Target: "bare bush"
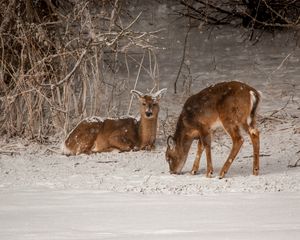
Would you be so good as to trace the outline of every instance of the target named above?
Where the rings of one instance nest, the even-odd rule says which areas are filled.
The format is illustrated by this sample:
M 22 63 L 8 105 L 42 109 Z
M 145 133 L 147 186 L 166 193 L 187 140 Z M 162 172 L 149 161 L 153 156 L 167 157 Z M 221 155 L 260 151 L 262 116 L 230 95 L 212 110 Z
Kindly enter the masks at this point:
M 129 92 L 127 79 L 120 80 L 116 75 L 120 67 L 119 58 L 140 62 L 128 54 L 129 50 L 142 54 L 146 52 L 154 59 L 154 48 L 151 44 L 151 40 L 157 32 L 135 32 L 132 27 L 140 16 L 132 17 L 129 22 L 127 17 L 125 21 L 123 17 L 126 13 L 126 4 L 117 0 L 113 1 L 105 0 L 100 1 L 54 0 L 23 0 L 15 1 L 1 0 L 0 5 L 0 105 L 1 112 L 0 121 L 0 132 L 11 136 L 18 135 L 43 140 L 50 134 L 61 132 L 67 132 L 73 124 L 86 116 L 103 114 L 112 115 L 118 111 L 118 100 L 113 97 L 125 91 Z M 158 80 L 156 74 L 149 70 L 154 82 Z
M 181 0 L 180 2 L 184 7 L 180 14 L 191 18 L 199 20 L 209 25 L 242 25 L 252 30 L 257 29 L 269 30 L 273 31 L 276 29 L 297 28 L 300 23 L 300 2 L 296 0 L 214 0 L 210 1 L 204 0 Z

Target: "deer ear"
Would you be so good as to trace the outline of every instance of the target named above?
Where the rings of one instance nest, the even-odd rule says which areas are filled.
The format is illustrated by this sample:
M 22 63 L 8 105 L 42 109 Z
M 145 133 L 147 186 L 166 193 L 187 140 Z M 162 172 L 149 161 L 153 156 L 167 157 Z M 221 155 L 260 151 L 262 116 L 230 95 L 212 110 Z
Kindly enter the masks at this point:
M 170 149 L 174 149 L 176 145 L 175 141 L 173 137 L 174 136 L 169 136 L 167 139 L 167 145 Z
M 168 88 L 164 88 L 158 91 L 152 95 L 155 100 L 156 98 L 156 101 L 159 101 L 162 96 L 166 93 L 167 89 Z
M 131 90 L 131 94 L 135 94 L 133 95 L 136 96 L 137 98 L 141 98 L 145 95 L 141 92 L 136 90 Z

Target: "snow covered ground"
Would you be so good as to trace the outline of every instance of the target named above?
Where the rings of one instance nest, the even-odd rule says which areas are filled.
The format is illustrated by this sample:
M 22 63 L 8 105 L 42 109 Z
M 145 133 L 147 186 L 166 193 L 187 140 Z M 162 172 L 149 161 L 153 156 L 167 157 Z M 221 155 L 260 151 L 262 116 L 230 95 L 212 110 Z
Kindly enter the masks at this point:
M 42 191 L 22 191 L 14 192 L 0 191 L 0 239 L 11 240 L 48 240 L 58 239 L 62 240 L 97 239 L 150 239 L 238 239 L 298 239 L 300 234 L 300 193 L 244 194 L 229 194 L 202 196 L 150 195 L 111 193 L 95 191 Z

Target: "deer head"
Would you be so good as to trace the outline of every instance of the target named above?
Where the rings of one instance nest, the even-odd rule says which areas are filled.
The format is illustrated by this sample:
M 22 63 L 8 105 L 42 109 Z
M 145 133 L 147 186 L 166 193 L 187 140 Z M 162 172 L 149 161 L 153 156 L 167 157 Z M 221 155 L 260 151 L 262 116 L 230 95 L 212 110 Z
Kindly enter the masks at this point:
M 157 118 L 159 110 L 159 102 L 161 98 L 166 91 L 167 89 L 165 88 L 160 90 L 155 93 L 151 94 L 144 94 L 141 92 L 136 90 L 132 90 L 131 93 L 139 99 L 140 105 L 140 110 L 141 118 L 146 118 L 148 119 L 153 118 Z
M 181 168 L 182 167 L 178 165 L 184 165 L 182 164 L 181 163 L 181 158 L 182 158 L 176 150 L 176 143 L 173 137 L 174 136 L 169 136 L 167 140 L 166 160 L 167 161 L 169 165 L 170 173 L 176 173 L 180 172 Z

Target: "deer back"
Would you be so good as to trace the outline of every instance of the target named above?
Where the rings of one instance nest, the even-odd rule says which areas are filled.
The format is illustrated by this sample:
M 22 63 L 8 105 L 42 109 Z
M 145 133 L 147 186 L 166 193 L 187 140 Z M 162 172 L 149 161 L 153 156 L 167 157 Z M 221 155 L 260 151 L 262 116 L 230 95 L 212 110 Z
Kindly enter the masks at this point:
M 71 131 L 64 142 L 63 147 L 63 153 L 67 155 L 75 155 L 83 153 L 90 154 L 92 148 L 99 133 L 101 133 L 103 128 L 104 122 L 104 120 L 100 118 L 95 117 L 91 117 L 83 120 Z
M 190 97 L 186 102 L 181 113 L 184 125 L 188 128 L 202 130 L 200 129 L 209 130 L 224 124 L 235 125 L 240 126 L 244 124 L 251 124 L 254 119 L 255 112 L 260 98 L 260 95 L 257 90 L 241 82 L 233 81 L 231 82 L 224 82 L 209 87 Z
M 138 135 L 139 121 L 132 117 L 123 117 L 111 119 L 109 118 L 105 120 L 101 131 L 97 136 L 95 143 L 92 149 L 92 152 L 103 152 L 110 151 L 114 149 L 117 149 L 121 151 L 128 151 L 138 147 L 139 141 Z

